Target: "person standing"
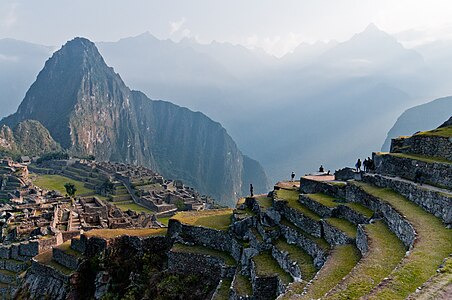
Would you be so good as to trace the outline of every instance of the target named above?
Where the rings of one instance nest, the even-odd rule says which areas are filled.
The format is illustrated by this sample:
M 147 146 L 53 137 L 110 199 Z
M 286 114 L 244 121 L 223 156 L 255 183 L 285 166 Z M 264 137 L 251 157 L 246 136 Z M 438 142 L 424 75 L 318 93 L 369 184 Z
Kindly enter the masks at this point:
M 295 174 L 292 170 L 291 176 L 291 180 L 293 183 L 295 176 Z
M 361 166 L 362 164 L 360 159 L 358 157 L 358 159 L 355 165 L 356 169 L 356 172 L 360 172 L 361 170 Z
M 253 197 L 254 196 L 253 191 L 254 193 L 254 189 L 252 184 L 250 184 L 250 196 Z

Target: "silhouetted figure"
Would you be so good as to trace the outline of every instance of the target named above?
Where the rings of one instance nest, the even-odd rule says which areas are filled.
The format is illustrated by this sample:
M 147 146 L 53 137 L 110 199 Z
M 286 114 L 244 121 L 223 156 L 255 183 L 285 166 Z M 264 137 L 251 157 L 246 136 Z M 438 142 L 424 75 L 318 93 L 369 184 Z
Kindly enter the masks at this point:
M 295 177 L 295 173 L 293 171 L 291 174 L 291 181 L 293 182 Z
M 322 164 L 319 168 L 319 172 L 322 173 L 324 172 L 324 168 Z
M 374 171 L 375 167 L 373 159 L 372 160 L 369 156 L 368 159 L 368 171 Z
M 364 172 L 368 172 L 369 167 L 369 163 L 368 159 L 365 159 L 363 163 Z
M 421 186 L 423 182 L 422 181 L 422 173 L 419 168 L 418 170 L 418 165 L 416 165 L 417 168 L 415 172 L 414 182 L 420 184 Z
M 327 175 L 330 175 L 330 170 L 328 170 Z
M 362 164 L 360 159 L 358 159 L 355 165 L 356 169 L 356 172 L 360 172 L 361 170 L 361 166 Z
M 253 191 L 254 193 L 254 189 L 252 184 L 250 184 L 250 194 L 252 198 L 254 196 Z

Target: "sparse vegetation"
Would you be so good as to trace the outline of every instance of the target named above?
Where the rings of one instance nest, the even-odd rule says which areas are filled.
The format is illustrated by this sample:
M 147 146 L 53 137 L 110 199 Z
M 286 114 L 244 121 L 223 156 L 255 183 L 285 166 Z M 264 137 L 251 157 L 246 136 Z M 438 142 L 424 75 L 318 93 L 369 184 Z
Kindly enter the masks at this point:
M 62 194 L 66 194 L 65 186 L 64 188 L 65 183 L 70 183 L 74 185 L 79 195 L 82 194 L 93 193 L 94 191 L 85 187 L 84 186 L 83 182 L 71 179 L 70 178 L 58 175 L 37 175 L 34 180 L 33 183 L 37 186 L 47 190 L 54 190 L 59 192 Z
M 263 252 L 258 255 L 253 257 L 252 259 L 255 263 L 257 276 L 264 277 L 268 277 L 277 276 L 286 284 L 287 284 L 293 281 L 291 276 L 280 267 L 276 261 L 269 252 Z
M 444 127 L 428 131 L 421 132 L 415 135 L 435 136 L 444 137 L 452 137 L 452 126 L 446 126 L 448 127 Z
M 174 245 L 171 250 L 172 252 L 192 253 L 206 255 L 208 255 L 219 258 L 219 259 L 223 260 L 226 265 L 232 266 L 236 265 L 236 262 L 232 256 L 228 253 L 208 248 L 204 246 L 189 246 L 182 244 L 174 244 Z
M 185 224 L 202 226 L 214 229 L 223 230 L 227 230 L 232 221 L 232 209 L 218 209 L 214 210 L 194 211 L 180 212 L 171 218 L 181 222 Z
M 303 215 L 316 221 L 320 221 L 320 216 L 303 205 L 299 202 L 299 192 L 295 190 L 291 190 L 281 189 L 275 192 L 277 193 L 276 198 L 281 199 L 288 201 L 288 206 L 301 212 Z
M 93 236 L 105 238 L 107 239 L 125 235 L 141 237 L 154 236 L 162 236 L 166 235 L 167 228 L 145 228 L 141 229 L 137 228 L 138 229 L 96 229 L 83 233 L 88 237 L 93 237 Z

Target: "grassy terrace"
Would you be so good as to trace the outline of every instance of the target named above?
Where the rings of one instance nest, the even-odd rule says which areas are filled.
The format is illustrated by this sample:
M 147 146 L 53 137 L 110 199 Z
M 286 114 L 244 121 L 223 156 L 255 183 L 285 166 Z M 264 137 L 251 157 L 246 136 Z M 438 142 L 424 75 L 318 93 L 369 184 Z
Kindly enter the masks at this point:
M 251 281 L 250 280 L 249 278 L 237 272 L 235 276 L 234 287 L 234 288 L 238 295 L 251 295 L 253 294 Z
M 48 250 L 48 251 L 42 253 L 35 257 L 34 259 L 38 262 L 44 265 L 51 267 L 56 270 L 65 275 L 69 275 L 73 273 L 74 271 L 67 268 L 65 266 L 61 265 L 52 259 L 52 250 Z
M 64 185 L 66 183 L 70 183 L 74 184 L 77 190 L 76 195 L 84 194 L 89 193 L 93 193 L 94 191 L 85 187 L 83 182 L 79 181 L 66 177 L 58 175 L 37 175 L 35 181 L 34 179 L 33 184 L 44 189 L 50 190 L 54 190 L 59 191 L 63 195 L 67 194 Z
M 328 195 L 321 193 L 316 193 L 314 194 L 307 194 L 306 196 L 315 201 L 327 207 L 333 208 L 339 205 L 340 203 L 337 202 L 335 197 L 332 197 Z
M 315 279 L 307 288 L 307 293 L 301 297 L 296 298 L 298 299 L 317 299 L 321 297 L 335 286 L 353 269 L 360 259 L 360 254 L 358 249 L 352 245 L 343 245 L 339 246 L 336 246 L 331 252 L 327 260 Z
M 279 239 L 275 242 L 275 246 L 281 251 L 284 251 L 288 253 L 291 260 L 296 262 L 300 268 L 302 275 L 303 280 L 308 281 L 313 278 L 317 271 L 314 266 L 313 262 L 313 258 L 305 251 L 299 247 L 295 245 L 289 244 L 283 239 Z
M 316 221 L 320 221 L 321 218 L 315 213 L 299 202 L 299 192 L 295 190 L 286 190 L 282 189 L 276 191 L 276 196 L 278 199 L 282 199 L 287 201 L 288 202 L 288 206 L 301 212 L 303 215 Z
M 400 195 L 389 189 L 378 188 L 364 183 L 355 183 L 366 192 L 388 203 L 405 217 L 413 226 L 417 233 L 417 238 L 414 246 L 409 256 L 404 258 L 398 268 L 391 273 L 387 282 L 373 290 L 369 299 L 403 299 L 413 292 L 426 281 L 435 274 L 437 269 L 441 264 L 444 258 L 448 257 L 452 251 L 452 230 L 445 228 L 441 221 L 418 206 Z
M 88 237 L 97 237 L 109 239 L 107 238 L 113 238 L 124 235 L 141 237 L 156 236 L 162 236 L 166 235 L 167 228 L 147 228 L 143 229 L 142 228 L 138 229 L 96 229 L 88 231 L 83 234 Z
M 384 153 L 380 152 L 379 155 L 388 155 L 396 157 L 409 159 L 421 161 L 428 163 L 443 163 L 452 164 L 452 161 L 450 161 L 444 158 L 427 156 L 423 155 L 414 154 L 398 153 Z
M 356 267 L 349 273 L 346 278 L 328 294 L 327 299 L 356 299 L 366 294 L 393 271 L 397 265 L 403 258 L 405 254 L 405 249 L 403 243 L 399 240 L 395 234 L 391 232 L 384 222 L 378 220 L 376 223 L 366 225 L 365 230 L 368 236 L 369 242 L 369 252 L 361 259 Z
M 266 195 L 262 196 L 256 196 L 255 199 L 263 211 L 264 211 L 268 208 L 272 206 L 273 202 L 272 198 L 267 197 Z
M 303 235 L 307 238 L 313 241 L 320 247 L 324 250 L 326 251 L 330 249 L 330 245 L 322 238 L 318 238 L 311 235 L 307 233 L 295 225 L 293 224 L 283 217 L 282 218 L 280 223 L 285 226 L 292 228 L 292 229 L 297 231 L 298 233 Z
M 217 289 L 217 294 L 214 295 L 216 296 L 211 299 L 213 300 L 218 300 L 229 299 L 230 287 L 232 283 L 232 280 L 227 278 L 223 278 L 225 279 L 222 279 L 221 284 L 218 290 Z
M 231 266 L 235 266 L 236 262 L 233 257 L 229 254 L 225 252 L 220 251 L 211 249 L 203 246 L 189 246 L 182 244 L 174 244 L 171 250 L 172 252 L 187 253 L 192 253 L 212 256 L 220 259 L 223 260 L 226 265 Z
M 130 210 L 140 213 L 142 212 L 150 214 L 154 214 L 155 212 L 147 208 L 137 204 L 132 201 L 124 201 L 122 202 L 118 202 L 112 203 L 115 205 L 120 209 L 124 211 Z
M 263 252 L 258 255 L 253 257 L 252 259 L 255 263 L 256 271 L 257 276 L 262 277 L 268 277 L 277 276 L 286 284 L 292 283 L 292 277 L 281 268 L 276 261 L 269 252 Z
M 428 131 L 422 132 L 415 135 L 418 135 L 434 136 L 447 137 L 452 137 L 452 126 L 448 126 L 446 127 L 440 128 Z
M 372 217 L 373 215 L 373 211 L 362 205 L 358 203 L 348 202 L 344 202 L 338 201 L 338 199 L 334 197 L 320 193 L 315 193 L 317 194 L 309 194 L 305 195 L 307 196 L 311 199 L 327 207 L 332 208 L 342 205 L 346 206 L 368 218 Z
M 179 212 L 171 218 L 179 221 L 184 224 L 191 225 L 195 225 L 202 226 L 214 229 L 222 230 L 226 231 L 229 227 L 232 221 L 232 209 L 219 209 L 215 210 L 193 211 Z
M 348 236 L 352 238 L 356 238 L 357 230 L 357 226 L 346 220 L 338 218 L 329 218 L 324 220 L 329 224 L 345 233 Z
M 70 247 L 71 245 L 71 241 L 69 240 L 62 244 L 56 247 L 56 248 L 61 250 L 67 254 L 71 256 L 78 257 L 82 257 L 82 254 L 79 252 L 75 250 Z

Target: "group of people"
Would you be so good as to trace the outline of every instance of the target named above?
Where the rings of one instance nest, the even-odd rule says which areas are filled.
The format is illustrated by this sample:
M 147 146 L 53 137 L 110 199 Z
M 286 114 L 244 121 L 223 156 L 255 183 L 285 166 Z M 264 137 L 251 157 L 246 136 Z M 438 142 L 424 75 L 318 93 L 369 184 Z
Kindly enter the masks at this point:
M 363 161 L 362 163 L 360 159 L 358 159 L 355 165 L 355 168 L 356 172 L 360 172 L 361 170 L 361 166 L 363 166 L 364 170 L 364 172 L 368 172 L 376 170 L 375 169 L 375 165 L 373 159 L 372 159 L 369 157 Z

